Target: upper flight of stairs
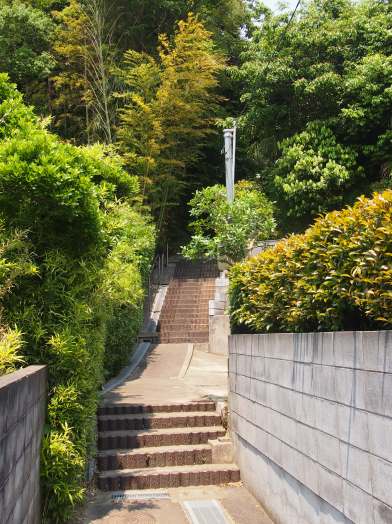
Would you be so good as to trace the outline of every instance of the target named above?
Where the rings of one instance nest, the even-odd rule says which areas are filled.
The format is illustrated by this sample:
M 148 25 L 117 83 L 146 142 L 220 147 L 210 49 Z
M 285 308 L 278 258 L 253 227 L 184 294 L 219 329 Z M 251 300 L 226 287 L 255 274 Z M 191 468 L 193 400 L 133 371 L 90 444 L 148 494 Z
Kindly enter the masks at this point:
M 200 401 L 181 404 L 159 404 L 150 406 L 129 404 L 120 404 L 104 405 L 99 408 L 98 425 L 98 470 L 98 487 L 102 490 L 152 489 L 185 486 L 220 484 L 240 481 L 239 467 L 233 464 L 212 464 L 212 449 L 208 441 L 224 436 L 226 431 L 221 424 L 221 417 L 216 411 L 215 403 L 211 401 Z
M 195 343 L 208 342 L 209 302 L 214 296 L 215 290 L 215 279 L 220 275 L 216 263 L 208 262 L 192 262 L 182 261 L 177 263 L 173 278 L 169 285 L 159 322 L 160 343 L 180 343 L 184 342 Z

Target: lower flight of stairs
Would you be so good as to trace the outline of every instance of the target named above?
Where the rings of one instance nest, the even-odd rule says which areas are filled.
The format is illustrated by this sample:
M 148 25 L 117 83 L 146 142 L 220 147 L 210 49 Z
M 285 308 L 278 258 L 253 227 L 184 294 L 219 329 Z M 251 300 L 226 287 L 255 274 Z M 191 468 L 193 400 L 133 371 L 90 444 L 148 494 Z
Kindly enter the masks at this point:
M 224 436 L 226 431 L 221 424 L 221 416 L 216 411 L 216 404 L 210 400 L 180 404 L 158 405 L 113 404 L 100 406 L 98 416 L 98 487 L 105 491 L 167 488 L 172 487 L 223 484 L 240 480 L 239 468 L 233 464 L 213 464 L 212 446 L 207 442 Z
M 159 320 L 160 343 L 180 343 L 184 342 L 195 343 L 203 343 L 208 342 L 209 330 L 209 302 L 215 295 L 215 280 L 219 273 L 216 264 L 211 262 L 192 262 L 182 261 L 177 263 L 174 275 L 169 285 Z

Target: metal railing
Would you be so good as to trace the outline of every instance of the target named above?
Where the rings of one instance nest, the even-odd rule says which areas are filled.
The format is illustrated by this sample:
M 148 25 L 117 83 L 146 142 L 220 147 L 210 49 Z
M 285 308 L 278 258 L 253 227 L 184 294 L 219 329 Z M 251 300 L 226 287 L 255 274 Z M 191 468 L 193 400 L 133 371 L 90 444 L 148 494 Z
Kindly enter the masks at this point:
M 162 277 L 166 268 L 168 267 L 169 261 L 169 245 L 167 244 L 165 248 L 161 252 L 157 253 L 153 260 L 151 271 L 148 280 L 148 287 L 145 311 L 145 325 L 149 320 L 151 316 L 155 296 L 157 291 L 162 283 Z

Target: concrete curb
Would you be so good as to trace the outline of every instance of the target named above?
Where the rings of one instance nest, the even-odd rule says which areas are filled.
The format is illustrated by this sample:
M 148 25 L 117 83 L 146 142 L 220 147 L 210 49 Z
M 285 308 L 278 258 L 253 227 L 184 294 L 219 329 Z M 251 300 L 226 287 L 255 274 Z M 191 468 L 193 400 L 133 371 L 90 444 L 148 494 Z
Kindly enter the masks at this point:
M 153 345 L 149 342 L 140 342 L 137 346 L 135 351 L 132 356 L 129 366 L 125 367 L 118 376 L 111 380 L 106 384 L 102 387 L 101 396 L 119 386 L 129 378 L 133 374 Z
M 188 344 L 187 354 L 185 360 L 178 376 L 179 379 L 183 379 L 185 376 L 189 368 L 193 355 L 194 351 L 194 347 L 195 345 L 191 343 Z
M 121 385 L 135 372 L 137 368 L 150 350 L 152 346 L 152 342 L 139 342 L 136 347 L 135 351 L 133 352 L 128 366 L 122 369 L 118 375 L 103 385 L 100 394 L 103 395 L 108 392 Z M 160 286 L 157 291 L 154 301 L 148 326 L 152 333 L 155 333 L 158 325 L 160 315 L 165 299 L 170 280 L 175 268 L 175 264 L 171 264 L 171 269 L 169 283 Z

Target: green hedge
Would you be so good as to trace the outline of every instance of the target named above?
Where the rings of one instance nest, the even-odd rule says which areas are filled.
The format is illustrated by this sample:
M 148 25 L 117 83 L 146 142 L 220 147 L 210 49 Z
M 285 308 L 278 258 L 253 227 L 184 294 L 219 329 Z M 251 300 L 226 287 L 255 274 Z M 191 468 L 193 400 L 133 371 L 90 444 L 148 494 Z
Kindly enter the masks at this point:
M 43 521 L 53 524 L 65 521 L 71 516 L 74 506 L 84 498 L 87 464 L 95 449 L 95 424 L 99 390 L 105 379 L 117 371 L 129 359 L 142 318 L 144 285 L 154 251 L 155 233 L 148 214 L 139 210 L 138 181 L 123 170 L 119 159 L 101 146 L 82 148 L 63 143 L 42 128 L 23 105 L 11 83 L 7 90 L 0 75 L 0 94 L 5 93 L 18 102 L 14 104 L 0 98 L 0 115 L 2 104 L 9 108 L 5 119 L 0 120 L 0 177 L 0 215 L 3 221 L 5 239 L 12 239 L 16 229 L 24 230 L 28 249 L 26 256 L 27 271 L 17 274 L 17 285 L 0 297 L 4 326 L 15 326 L 23 336 L 13 342 L 13 357 L 22 358 L 28 364 L 47 364 L 49 380 L 48 417 L 43 441 L 41 474 L 43 489 Z M 12 339 L 4 339 L 3 347 L 10 346 Z
M 109 378 L 114 375 L 126 364 L 143 320 L 143 310 L 145 289 L 155 246 L 155 228 L 138 212 L 126 204 L 117 203 L 108 206 L 105 225 L 108 233 L 113 241 L 103 272 L 101 296 L 111 313 L 106 335 L 104 363 L 105 376 Z
M 392 328 L 392 189 L 382 193 L 375 194 L 372 199 L 360 198 L 352 207 L 330 213 L 320 218 L 302 235 L 296 235 L 279 242 L 276 246 L 241 264 L 234 266 L 230 273 L 230 293 L 232 322 L 236 330 L 249 330 L 255 332 L 303 332 Z
M 36 268 L 31 262 L 31 258 L 30 247 L 26 241 L 26 234 L 19 232 L 5 232 L 3 226 L 0 224 L 0 299 L 4 300 L 16 287 L 22 277 L 36 274 Z M 4 309 L 0 302 L 0 376 L 12 372 L 25 363 L 21 353 L 23 343 L 22 334 L 18 329 L 12 328 L 7 324 Z

